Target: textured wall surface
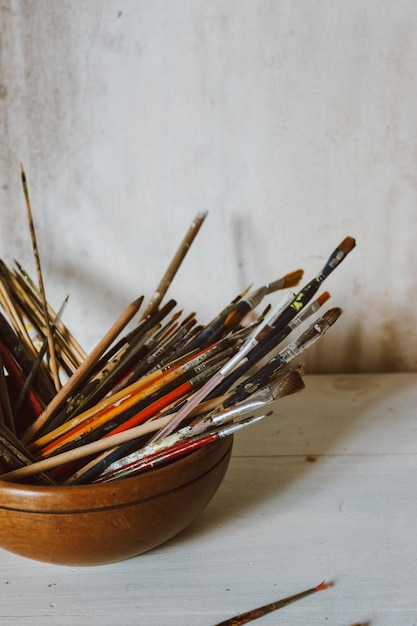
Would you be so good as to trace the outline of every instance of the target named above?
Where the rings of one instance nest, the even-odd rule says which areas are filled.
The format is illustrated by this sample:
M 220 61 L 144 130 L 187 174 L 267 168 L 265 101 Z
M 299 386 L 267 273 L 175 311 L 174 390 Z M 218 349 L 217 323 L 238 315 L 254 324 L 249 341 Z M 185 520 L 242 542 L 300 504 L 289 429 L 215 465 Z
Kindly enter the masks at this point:
M 57 309 L 67 293 L 71 294 L 65 321 L 86 349 L 91 349 L 130 300 L 141 294 L 150 296 L 197 212 L 208 210 L 208 216 L 169 292 L 187 312 L 195 309 L 204 323 L 250 282 L 257 286 L 303 266 L 306 280 L 315 275 L 336 245 L 348 234 L 357 238 L 357 248 L 325 284 L 332 295 L 331 305 L 344 308 L 343 319 L 305 358 L 311 372 L 413 370 L 417 368 L 416 262 L 417 190 L 417 3 L 413 0 L 180 0 L 59 0 L 0 0 L 0 257 L 11 265 L 14 258 L 35 275 L 18 164 L 25 164 L 49 302 Z

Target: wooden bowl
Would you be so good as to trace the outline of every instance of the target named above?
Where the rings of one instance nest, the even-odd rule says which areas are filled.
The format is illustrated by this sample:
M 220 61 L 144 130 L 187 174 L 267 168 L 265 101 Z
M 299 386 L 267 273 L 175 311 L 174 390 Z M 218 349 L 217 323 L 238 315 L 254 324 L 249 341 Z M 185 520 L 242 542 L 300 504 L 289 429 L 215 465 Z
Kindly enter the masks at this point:
M 232 438 L 228 437 L 200 449 L 168 465 L 137 476 L 108 483 L 73 486 L 36 486 L 0 481 L 0 547 L 25 557 L 62 565 L 87 566 L 109 563 L 126 559 L 143 553 L 163 543 L 181 531 L 204 509 L 216 492 L 222 481 L 229 463 L 232 447 Z

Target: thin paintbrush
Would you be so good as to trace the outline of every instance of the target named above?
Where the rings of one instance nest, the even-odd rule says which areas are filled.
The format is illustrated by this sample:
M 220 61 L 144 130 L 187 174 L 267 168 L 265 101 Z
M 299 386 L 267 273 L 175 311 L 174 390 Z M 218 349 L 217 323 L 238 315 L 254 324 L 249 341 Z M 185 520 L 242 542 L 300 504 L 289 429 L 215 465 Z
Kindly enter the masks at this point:
M 320 591 L 328 589 L 331 585 L 323 580 L 319 585 L 296 594 L 287 597 L 278 601 L 273 602 L 234 616 L 219 623 L 215 626 L 240 626 L 273 612 L 301 599 Z
M 204 221 L 207 215 L 207 211 L 197 214 L 186 234 L 177 251 L 151 298 L 142 315 L 142 319 L 146 319 L 156 311 L 166 293 L 174 278 L 192 243 Z
M 48 307 L 45 291 L 42 272 L 40 259 L 32 213 L 26 177 L 22 164 L 21 166 L 21 177 L 27 212 L 29 227 L 30 231 L 35 262 L 38 278 L 39 288 L 41 296 L 46 330 L 46 335 L 48 339 L 48 343 L 49 355 L 51 363 L 51 369 L 56 391 L 59 391 L 61 387 L 58 374 L 58 368 L 56 359 L 55 348 L 49 320 Z
M 26 431 L 22 439 L 25 444 L 33 438 L 33 437 L 49 420 L 55 410 L 61 406 L 77 387 L 87 376 L 94 363 L 114 340 L 137 312 L 141 305 L 144 297 L 139 297 L 129 305 L 104 336 L 90 353 L 82 364 L 54 397 L 40 416 Z

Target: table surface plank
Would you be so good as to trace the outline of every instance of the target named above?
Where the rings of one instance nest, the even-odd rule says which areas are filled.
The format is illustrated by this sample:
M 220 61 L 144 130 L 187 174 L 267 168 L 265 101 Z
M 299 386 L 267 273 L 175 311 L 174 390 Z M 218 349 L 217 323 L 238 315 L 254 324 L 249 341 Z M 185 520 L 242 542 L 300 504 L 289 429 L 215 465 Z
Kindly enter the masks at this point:
M 306 375 L 306 390 L 276 403 L 273 417 L 236 435 L 232 458 L 224 483 L 210 504 L 195 522 L 173 540 L 144 555 L 118 564 L 86 568 L 55 566 L 32 561 L 0 550 L 0 621 L 9 624 L 35 625 L 87 623 L 91 626 L 116 624 L 150 626 L 211 626 L 235 614 L 314 586 L 324 579 L 335 582 L 332 587 L 254 622 L 260 624 L 351 626 L 357 624 L 377 626 L 411 626 L 417 624 L 417 416 L 417 374 Z

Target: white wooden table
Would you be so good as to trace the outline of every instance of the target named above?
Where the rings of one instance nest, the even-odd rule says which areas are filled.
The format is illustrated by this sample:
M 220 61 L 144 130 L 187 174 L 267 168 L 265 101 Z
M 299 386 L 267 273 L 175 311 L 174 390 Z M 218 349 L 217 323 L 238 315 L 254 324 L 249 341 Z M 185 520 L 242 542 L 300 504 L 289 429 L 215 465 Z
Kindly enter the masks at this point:
M 88 568 L 54 566 L 31 561 L 0 550 L 0 622 L 9 625 L 71 625 L 210 626 L 233 615 L 313 586 L 326 579 L 334 582 L 334 586 L 253 622 L 263 624 L 350 626 L 355 623 L 376 626 L 411 626 L 417 623 L 417 374 L 352 375 L 306 376 L 306 391 L 278 402 L 275 416 L 236 436 L 231 464 L 221 489 L 201 516 L 180 535 L 158 549 L 134 559 L 113 565 Z

